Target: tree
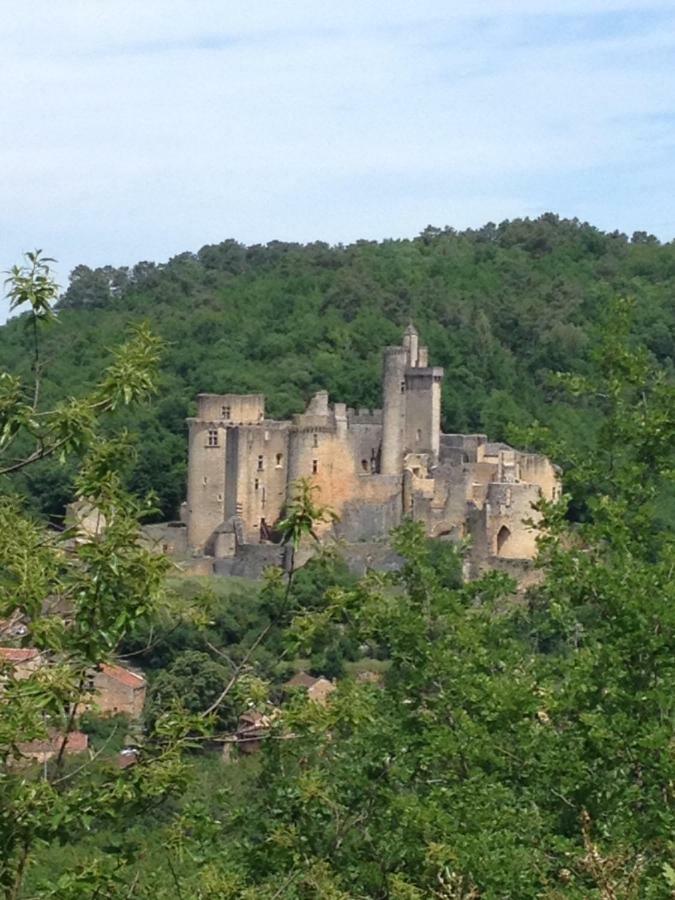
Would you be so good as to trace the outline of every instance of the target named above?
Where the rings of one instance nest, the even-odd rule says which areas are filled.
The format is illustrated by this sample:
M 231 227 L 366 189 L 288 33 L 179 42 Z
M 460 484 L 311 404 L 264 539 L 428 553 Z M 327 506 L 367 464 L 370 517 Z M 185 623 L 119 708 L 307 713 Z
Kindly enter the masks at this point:
M 164 717 L 144 742 L 139 764 L 126 773 L 85 760 L 74 768 L 66 763 L 67 744 L 88 691 L 91 675 L 101 663 L 111 658 L 123 637 L 162 601 L 167 562 L 143 549 L 137 541 L 139 518 L 152 508 L 150 500 L 139 500 L 125 491 L 118 471 L 131 450 L 125 434 L 107 440 L 101 433 L 104 417 L 119 407 L 141 402 L 153 392 L 161 345 L 145 326 L 139 326 L 113 356 L 97 385 L 81 398 L 67 397 L 47 409 L 40 403 L 43 366 L 40 342 L 44 328 L 56 327 L 53 304 L 57 292 L 46 260 L 39 251 L 27 255 L 27 266 L 13 268 L 8 280 L 11 308 L 30 307 L 23 321 L 32 337 L 32 382 L 26 383 L 4 371 L 0 375 L 0 616 L 5 622 L 19 616 L 27 629 L 20 642 L 37 649 L 44 663 L 23 679 L 11 665 L 2 668 L 0 698 L 0 894 L 8 900 L 18 898 L 32 856 L 40 846 L 85 832 L 101 822 L 125 822 L 127 818 L 158 803 L 181 783 L 180 747 L 188 728 L 187 719 Z M 30 516 L 12 489 L 11 476 L 48 457 L 64 460 L 75 452 L 83 458 L 76 479 L 77 491 L 99 510 L 106 528 L 89 536 L 75 528 L 57 533 Z M 94 897 L 114 890 L 120 865 L 111 858 L 101 869 L 99 863 L 71 872 L 52 896 Z M 29 740 L 53 739 L 56 755 L 43 769 L 25 768 L 21 747 Z
M 355 588 L 333 590 L 326 606 L 297 611 L 287 639 L 310 653 L 336 625 L 358 642 L 377 641 L 391 663 L 382 686 L 344 679 L 324 707 L 296 698 L 278 718 L 265 745 L 260 771 L 242 803 L 218 812 L 219 828 L 194 836 L 193 853 L 208 861 L 210 884 L 221 897 L 353 898 L 581 898 L 650 900 L 670 896 L 675 885 L 672 736 L 675 614 L 673 535 L 658 528 L 651 502 L 673 462 L 675 403 L 672 385 L 625 341 L 625 319 L 617 314 L 593 378 L 571 384 L 578 395 L 607 404 L 596 450 L 570 477 L 570 490 L 583 490 L 590 512 L 583 524 L 570 525 L 563 505 L 543 504 L 545 534 L 541 542 L 542 581 L 530 591 L 526 605 L 509 603 L 510 582 L 495 572 L 466 585 L 446 581 L 419 526 L 408 522 L 394 540 L 407 562 L 400 575 L 371 576 Z M 196 872 L 187 870 L 183 884 L 190 896 L 208 896 Z M 197 833 L 188 815 L 179 823 L 184 840 Z

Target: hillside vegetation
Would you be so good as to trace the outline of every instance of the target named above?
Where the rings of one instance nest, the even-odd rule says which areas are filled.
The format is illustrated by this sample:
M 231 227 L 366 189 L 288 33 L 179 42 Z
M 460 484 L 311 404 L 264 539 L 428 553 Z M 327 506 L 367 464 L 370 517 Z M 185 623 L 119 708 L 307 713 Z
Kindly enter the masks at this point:
M 379 406 L 381 349 L 399 340 L 401 327 L 413 319 L 429 347 L 432 363 L 446 367 L 443 406 L 444 430 L 485 431 L 496 439 L 513 438 L 513 430 L 544 420 L 557 434 L 574 434 L 579 446 L 589 439 L 596 419 L 593 409 L 574 409 L 558 396 L 551 382 L 552 371 L 584 372 L 603 331 L 611 298 L 624 295 L 635 299 L 634 334 L 670 373 L 675 359 L 675 243 L 662 244 L 647 234 L 604 233 L 589 225 L 548 214 L 536 220 L 518 220 L 467 231 L 427 228 L 418 238 L 337 246 L 275 242 L 247 247 L 232 240 L 176 256 L 165 264 L 142 262 L 129 269 L 76 267 L 60 302 L 58 323 L 41 338 L 50 373 L 43 387 L 45 401 L 79 390 L 96 378 L 112 346 L 119 343 L 129 323 L 144 320 L 169 343 L 156 403 L 117 418 L 116 427 L 126 426 L 138 435 L 138 455 L 127 474 L 132 489 L 157 491 L 161 517 L 175 517 L 184 494 L 186 441 L 184 421 L 199 391 L 265 392 L 269 416 L 284 417 L 301 410 L 313 391 L 326 388 L 332 397 L 356 406 Z M 23 487 L 38 510 L 57 516 L 72 493 L 67 469 L 46 461 L 24 478 Z M 0 359 L 7 370 L 28 375 L 32 359 L 31 338 L 25 315 L 0 328 Z

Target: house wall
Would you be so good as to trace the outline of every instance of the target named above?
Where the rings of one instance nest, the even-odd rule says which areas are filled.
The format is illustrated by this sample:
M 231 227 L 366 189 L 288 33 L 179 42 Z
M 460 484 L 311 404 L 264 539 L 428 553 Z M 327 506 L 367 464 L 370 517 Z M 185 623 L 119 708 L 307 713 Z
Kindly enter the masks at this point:
M 109 675 L 102 671 L 98 671 L 94 676 L 93 682 L 95 693 L 94 704 L 103 715 L 113 715 L 121 713 L 133 718 L 139 718 L 142 714 L 145 700 L 146 686 L 144 681 L 139 681 L 138 687 L 132 687 Z

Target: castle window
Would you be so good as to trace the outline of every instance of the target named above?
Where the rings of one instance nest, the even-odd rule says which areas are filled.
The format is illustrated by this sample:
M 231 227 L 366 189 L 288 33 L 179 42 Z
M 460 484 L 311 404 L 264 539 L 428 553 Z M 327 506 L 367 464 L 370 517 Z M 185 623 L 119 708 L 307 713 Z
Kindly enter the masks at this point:
M 313 459 L 312 464 L 312 473 L 317 475 L 318 471 L 318 461 L 317 459 Z
M 203 485 L 206 486 L 208 482 L 208 476 L 204 475 L 202 481 Z
M 259 471 L 263 471 L 264 467 L 264 457 L 260 454 L 257 459 L 257 470 Z
M 416 434 L 416 438 L 418 442 L 420 442 L 422 438 L 422 433 L 420 429 L 417 429 Z
M 402 381 L 401 384 L 400 389 L 401 393 L 405 393 L 405 381 Z
M 511 537 L 511 532 L 508 527 L 502 525 L 497 535 L 497 555 L 503 555 L 505 552 L 505 548 Z
M 266 503 L 266 490 L 263 486 L 262 493 L 261 502 L 261 506 L 264 507 Z
M 276 468 L 282 468 L 283 454 L 281 453 L 277 453 L 276 456 Z
M 217 496 L 218 501 L 221 502 L 222 502 L 223 498 L 223 494 L 221 493 L 220 492 Z
M 256 478 L 254 481 L 254 490 L 258 491 L 260 484 L 259 479 Z
M 318 447 L 318 435 L 319 434 L 315 433 L 313 435 L 313 446 L 314 448 Z
M 363 471 L 367 472 L 369 471 L 369 467 L 368 462 L 366 459 L 361 459 L 361 464 Z
M 226 405 L 222 406 L 221 414 L 223 419 L 228 420 L 231 418 L 231 408 L 229 405 Z
M 218 433 L 217 429 L 208 429 L 208 447 L 218 447 Z

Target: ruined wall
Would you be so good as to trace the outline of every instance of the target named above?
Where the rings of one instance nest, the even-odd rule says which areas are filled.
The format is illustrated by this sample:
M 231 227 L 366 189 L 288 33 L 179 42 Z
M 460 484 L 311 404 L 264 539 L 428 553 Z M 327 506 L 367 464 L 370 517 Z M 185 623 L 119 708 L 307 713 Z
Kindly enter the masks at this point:
M 477 510 L 470 518 L 470 527 L 473 544 L 472 554 L 483 559 L 493 556 L 508 559 L 532 559 L 536 554 L 536 530 L 525 524 L 526 520 L 539 521 L 540 516 L 532 507 L 540 497 L 540 491 L 537 485 L 522 484 L 494 483 L 489 486 L 486 502 L 482 510 Z
M 521 480 L 528 483 L 539 485 L 546 500 L 557 500 L 561 494 L 561 486 L 559 470 L 552 464 L 548 458 L 538 454 L 517 453 Z

